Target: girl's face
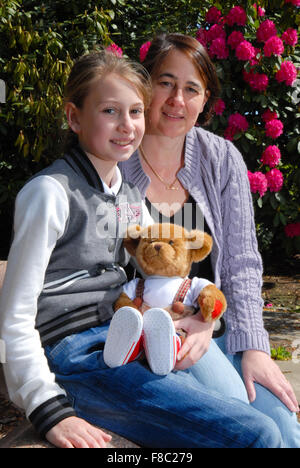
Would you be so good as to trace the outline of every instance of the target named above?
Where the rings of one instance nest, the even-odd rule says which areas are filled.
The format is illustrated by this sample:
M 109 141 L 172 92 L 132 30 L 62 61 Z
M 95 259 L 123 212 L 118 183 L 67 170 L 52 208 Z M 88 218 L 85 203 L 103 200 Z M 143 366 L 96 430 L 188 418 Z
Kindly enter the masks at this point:
M 150 108 L 147 114 L 147 134 L 151 134 L 162 135 L 170 137 L 184 136 L 196 123 L 199 115 L 202 111 L 208 99 L 209 95 L 197 69 L 190 60 L 184 53 L 177 51 L 171 51 L 161 65 L 156 75 L 153 80 L 153 96 Z
M 144 113 L 144 104 L 133 85 L 118 75 L 114 74 L 109 74 L 102 79 L 93 83 L 89 93 L 85 99 L 82 108 L 78 108 L 72 103 L 68 103 L 69 105 L 66 110 L 69 124 L 72 129 L 78 136 L 80 145 L 87 152 L 102 160 L 116 162 L 127 160 L 138 147 L 142 139 L 145 130 Z

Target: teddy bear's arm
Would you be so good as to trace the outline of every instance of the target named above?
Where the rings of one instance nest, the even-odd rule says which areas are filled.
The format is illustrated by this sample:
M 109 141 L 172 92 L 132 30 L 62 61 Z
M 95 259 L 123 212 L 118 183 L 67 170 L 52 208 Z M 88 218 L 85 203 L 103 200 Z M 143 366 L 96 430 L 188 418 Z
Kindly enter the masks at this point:
M 213 284 L 211 284 L 203 288 L 198 298 L 198 303 L 200 307 L 203 318 L 205 322 L 210 322 L 219 319 L 223 314 L 226 310 L 227 304 L 224 294 Z
M 138 308 L 135 304 L 128 296 L 126 293 L 122 292 L 120 296 L 117 300 L 114 305 L 114 310 L 115 312 L 119 309 L 125 306 L 129 306 L 134 308 L 138 310 Z

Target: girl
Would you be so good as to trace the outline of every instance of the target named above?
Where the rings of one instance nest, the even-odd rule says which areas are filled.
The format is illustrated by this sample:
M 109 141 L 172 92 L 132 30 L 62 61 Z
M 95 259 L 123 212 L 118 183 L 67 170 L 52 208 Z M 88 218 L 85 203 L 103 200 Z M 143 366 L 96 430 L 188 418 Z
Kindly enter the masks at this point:
M 66 112 L 70 128 L 77 139 L 62 158 L 34 177 L 21 191 L 16 200 L 14 241 L 9 255 L 7 272 L 1 298 L 1 335 L 6 342 L 7 358 L 5 372 L 10 395 L 14 402 L 25 409 L 27 415 L 38 431 L 57 447 L 105 447 L 111 437 L 90 424 L 112 430 L 144 446 L 159 447 L 282 447 L 281 436 L 272 421 L 264 418 L 247 404 L 220 395 L 198 383 L 190 371 L 171 373 L 163 378 L 155 375 L 139 361 L 110 370 L 103 361 L 103 348 L 113 311 L 112 305 L 119 295 L 126 278 L 123 268 L 128 260 L 122 247 L 122 236 L 129 223 L 148 223 L 136 186 L 122 182 L 116 163 L 124 162 L 139 145 L 144 131 L 144 111 L 149 101 L 149 81 L 144 73 L 120 59 L 103 52 L 84 56 L 74 66 L 66 89 Z

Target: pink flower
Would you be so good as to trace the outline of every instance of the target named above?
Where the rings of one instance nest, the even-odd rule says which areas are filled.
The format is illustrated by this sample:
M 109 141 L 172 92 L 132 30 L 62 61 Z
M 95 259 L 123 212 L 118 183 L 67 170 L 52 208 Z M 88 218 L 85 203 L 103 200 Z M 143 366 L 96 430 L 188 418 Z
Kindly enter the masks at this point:
M 224 138 L 230 141 L 233 141 L 234 139 L 235 134 L 239 132 L 238 131 L 235 127 L 229 126 L 228 126 L 224 132 Z
M 293 84 L 297 77 L 297 70 L 293 63 L 290 61 L 286 61 L 281 64 L 281 66 L 280 70 L 276 73 L 275 77 L 278 82 L 284 82 L 289 86 L 293 85 Z
M 208 39 L 208 31 L 203 28 L 201 28 L 197 31 L 196 35 L 196 39 L 205 47 L 207 47 Z
M 249 42 L 245 40 L 239 44 L 236 49 L 236 55 L 239 60 L 247 61 L 255 57 L 255 49 L 250 42 Z
M 280 120 L 274 119 L 269 121 L 267 121 L 265 126 L 266 132 L 266 136 L 270 137 L 273 139 L 275 139 L 279 137 L 283 132 L 283 124 Z
M 233 141 L 235 135 L 240 132 L 244 132 L 248 129 L 249 125 L 245 117 L 238 113 L 235 113 L 230 116 L 228 120 L 228 126 L 225 131 L 224 134 L 225 139 L 232 141 Z
M 238 113 L 237 113 L 230 115 L 228 122 L 230 127 L 236 128 L 239 131 L 245 131 L 248 129 L 249 125 L 245 117 Z
M 220 25 L 216 24 L 214 24 L 207 32 L 207 38 L 209 42 L 213 41 L 214 39 L 221 38 L 225 40 L 226 38 L 226 33 L 224 27 Z
M 259 17 L 261 17 L 265 16 L 265 10 L 259 6 L 257 8 L 257 6 L 256 2 L 253 6 L 257 11 Z
M 242 7 L 236 6 L 234 6 L 230 11 L 226 17 L 227 25 L 232 26 L 235 24 L 243 26 L 245 26 L 245 25 L 247 21 L 247 15 L 245 11 Z
M 283 185 L 283 181 L 284 181 L 283 175 L 280 170 L 275 168 L 276 169 L 271 169 L 266 175 L 268 186 L 271 192 L 276 192 L 280 191 Z
M 225 103 L 222 99 L 218 99 L 214 107 L 215 114 L 218 115 L 222 115 L 226 107 Z
M 268 109 L 263 113 L 262 118 L 263 119 L 265 123 L 269 121 L 274 119 L 278 119 L 279 115 L 274 111 L 274 112 L 269 109 Z
M 298 37 L 297 30 L 296 30 L 292 28 L 288 28 L 281 36 L 283 41 L 288 45 L 290 45 L 294 47 L 297 43 L 298 41 Z
M 264 52 L 266 57 L 270 57 L 273 55 L 280 55 L 284 52 L 284 48 L 283 41 L 277 36 L 271 36 L 266 42 L 264 46 Z
M 257 31 L 257 40 L 260 42 L 266 42 L 270 37 L 278 35 L 277 34 L 277 32 L 276 27 L 274 22 L 270 20 L 264 20 L 260 25 Z
M 146 58 L 148 51 L 151 45 L 151 41 L 149 41 L 145 43 L 140 47 L 140 61 L 143 62 Z
M 300 0 L 285 0 L 285 3 L 290 3 L 295 6 L 299 7 L 300 5 Z
M 241 42 L 245 41 L 245 39 L 243 35 L 240 31 L 234 31 L 229 35 L 228 40 L 228 44 L 232 49 L 236 49 L 236 48 Z
M 253 72 L 254 71 L 246 72 L 244 69 L 243 74 L 244 79 L 254 91 L 262 92 L 266 90 L 268 86 L 269 80 L 268 76 L 264 74 L 261 74 Z
M 229 55 L 229 51 L 227 47 L 226 46 L 226 40 L 222 38 L 217 38 L 212 41 L 209 51 L 210 56 L 215 56 L 219 59 L 227 59 Z
M 286 236 L 291 238 L 295 237 L 300 236 L 300 222 L 296 222 L 298 223 L 291 223 L 285 226 L 285 232 Z
M 279 164 L 279 163 L 281 159 L 281 154 L 280 150 L 277 146 L 273 145 L 274 146 L 268 146 L 265 150 L 262 155 L 261 162 L 266 165 L 267 165 L 272 168 Z
M 248 172 L 248 176 L 250 184 L 250 189 L 252 193 L 257 193 L 257 191 L 260 195 L 260 197 L 263 197 L 267 190 L 268 184 L 266 176 L 261 172 L 258 171 L 252 174 L 249 170 Z
M 250 65 L 254 67 L 255 66 L 259 64 L 260 57 L 257 58 L 258 54 L 261 54 L 261 50 L 258 48 L 254 48 L 255 50 L 255 56 L 251 59 L 250 60 Z
M 106 50 L 112 53 L 117 56 L 122 57 L 123 53 L 122 49 L 119 47 L 114 43 L 111 44 L 111 45 L 106 48 Z
M 218 23 L 221 17 L 221 12 L 218 8 L 214 7 L 211 7 L 208 11 L 205 18 L 207 22 L 211 24 Z

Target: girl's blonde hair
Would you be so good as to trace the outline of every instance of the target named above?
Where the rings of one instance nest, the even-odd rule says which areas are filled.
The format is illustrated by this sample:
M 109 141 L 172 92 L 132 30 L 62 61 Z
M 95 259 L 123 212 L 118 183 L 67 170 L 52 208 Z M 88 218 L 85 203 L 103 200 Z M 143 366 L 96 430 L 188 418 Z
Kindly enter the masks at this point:
M 89 93 L 91 86 L 96 80 L 100 80 L 109 74 L 113 73 L 120 76 L 124 80 L 128 81 L 135 88 L 137 93 L 144 102 L 145 111 L 148 109 L 151 101 L 152 93 L 151 80 L 150 76 L 146 70 L 142 65 L 118 56 L 113 53 L 106 50 L 88 52 L 80 57 L 74 64 L 71 71 L 65 88 L 64 103 L 71 102 L 81 109 L 85 99 Z M 70 130 L 65 147 L 68 147 L 76 142 L 77 135 Z

